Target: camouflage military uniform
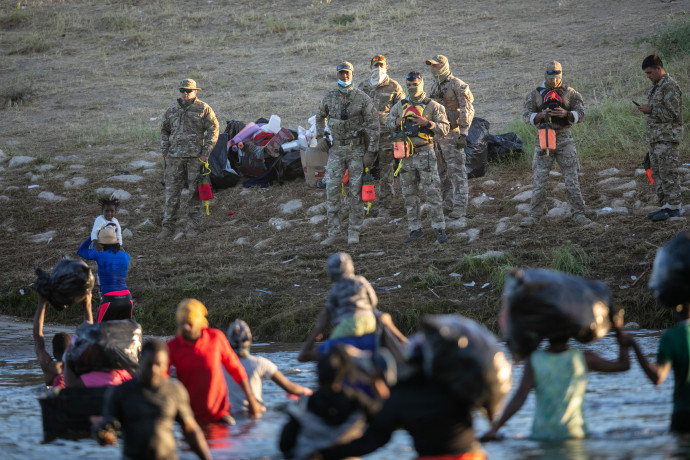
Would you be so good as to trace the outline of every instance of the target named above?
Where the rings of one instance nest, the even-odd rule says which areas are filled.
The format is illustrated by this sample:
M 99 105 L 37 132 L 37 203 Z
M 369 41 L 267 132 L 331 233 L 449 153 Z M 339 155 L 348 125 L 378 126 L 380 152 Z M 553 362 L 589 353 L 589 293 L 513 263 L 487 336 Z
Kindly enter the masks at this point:
M 682 96 L 681 90 L 677 82 L 666 73 L 648 92 L 648 105 L 652 108 L 647 118 L 647 129 L 646 138 L 649 148 L 652 173 L 660 206 L 676 209 L 680 208 L 681 198 L 677 169 L 679 165 L 679 144 L 682 139 L 683 129 Z
M 180 196 L 185 180 L 188 184 L 189 192 L 188 211 L 189 221 L 187 225 L 192 228 L 200 228 L 202 215 L 200 200 L 195 196 L 196 186 L 196 180 L 201 164 L 198 160 L 200 156 L 209 156 L 218 138 L 219 130 L 219 125 L 214 112 L 207 104 L 196 98 L 186 103 L 179 99 L 167 109 L 163 117 L 161 132 L 161 141 L 160 150 L 166 155 L 165 206 L 164 210 L 163 227 L 172 229 L 176 221 L 180 205 Z
M 535 141 L 535 149 L 533 159 L 533 188 L 529 214 L 531 218 L 538 220 L 545 213 L 546 199 L 546 189 L 549 173 L 555 160 L 560 167 L 565 185 L 567 200 L 570 206 L 573 220 L 584 219 L 585 205 L 580 188 L 578 175 L 580 166 L 574 142 L 570 130 L 570 124 L 561 125 L 551 122 L 550 127 L 556 131 L 556 147 L 546 155 L 546 151 L 541 149 L 538 136 Z M 562 94 L 563 108 L 573 114 L 574 123 L 582 122 L 584 116 L 584 103 L 580 94 L 573 89 L 562 84 Z M 540 87 L 533 90 L 527 95 L 522 114 L 523 121 L 527 124 L 535 125 L 534 118 L 539 113 L 544 102 L 542 94 L 546 86 L 544 82 Z
M 366 149 L 373 152 L 378 150 L 379 126 L 372 101 L 364 92 L 351 86 L 345 90 L 338 88 L 332 90 L 322 99 L 316 118 L 316 138 L 323 137 L 327 119 L 329 129 L 333 138 L 333 144 L 328 153 L 329 157 L 326 167 L 326 181 L 328 232 L 329 237 L 339 236 L 341 232 L 341 217 L 340 217 L 342 181 L 346 170 L 348 170 L 349 184 L 349 222 L 348 237 L 354 236 L 358 238 L 364 215 L 361 200 L 361 193 L 363 169 L 363 159 Z M 365 133 L 369 144 L 365 146 Z
M 440 179 L 438 174 L 437 159 L 433 146 L 433 137 L 429 143 L 419 138 L 413 138 L 412 141 L 415 146 L 412 156 L 401 159 L 400 177 L 402 192 L 405 202 L 409 230 L 412 232 L 421 229 L 421 211 L 419 195 L 419 188 L 420 182 L 425 192 L 427 201 L 430 209 L 431 225 L 435 229 L 445 229 L 445 222 L 442 204 Z M 421 115 L 432 122 L 431 130 L 435 136 L 440 137 L 448 134 L 450 126 L 443 106 L 434 101 L 427 98 L 428 102 Z M 396 119 L 401 118 L 403 114 L 403 100 L 395 104 L 391 109 L 387 123 L 387 127 L 391 132 L 396 130 Z
M 441 81 L 434 79 L 427 95 L 444 106 L 450 126 L 450 132 L 443 136 L 439 136 L 435 140 L 439 150 L 439 173 L 441 181 L 444 208 L 458 217 L 465 217 L 468 203 L 468 182 L 465 162 L 466 158 L 464 148 L 465 140 L 474 115 L 473 96 L 468 85 L 450 74 Z
M 376 192 L 376 199 L 379 209 L 389 209 L 394 193 L 394 175 L 395 161 L 392 151 L 392 141 L 391 134 L 386 127 L 386 123 L 390 109 L 393 105 L 404 98 L 403 90 L 397 82 L 387 76 L 381 84 L 373 86 L 368 79 L 359 84 L 359 88 L 372 99 L 380 124 L 379 148 L 377 152 L 366 152 L 364 159 L 364 167 L 372 171 L 378 155 L 380 171 L 380 180 Z

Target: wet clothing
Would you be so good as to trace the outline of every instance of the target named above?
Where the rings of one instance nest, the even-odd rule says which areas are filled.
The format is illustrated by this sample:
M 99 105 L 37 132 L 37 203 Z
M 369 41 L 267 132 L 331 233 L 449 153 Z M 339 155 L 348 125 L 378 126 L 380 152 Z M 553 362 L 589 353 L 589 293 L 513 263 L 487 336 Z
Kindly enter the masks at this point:
M 690 320 L 686 320 L 665 331 L 660 340 L 657 355 L 657 362 L 661 364 L 671 363 L 674 375 L 673 410 L 673 414 L 681 414 L 690 415 Z M 685 424 L 686 431 L 690 431 L 688 418 Z M 680 417 L 676 416 L 679 419 L 677 424 L 680 429 Z
M 277 366 L 267 358 L 259 356 L 249 355 L 240 357 L 239 359 L 247 375 L 248 381 L 254 397 L 265 410 L 266 406 L 262 398 L 263 391 L 262 380 L 270 380 L 278 370 Z M 233 414 L 244 412 L 248 410 L 248 402 L 244 393 L 234 380 L 225 372 L 224 374 L 227 387 L 231 408 Z
M 112 291 L 104 294 L 101 299 L 101 303 L 99 310 L 97 322 L 126 319 L 131 319 L 133 310 L 133 302 L 131 294 L 127 289 L 122 291 Z
M 405 203 L 409 231 L 421 230 L 421 208 L 419 194 L 419 185 L 422 184 L 429 207 L 432 229 L 445 229 L 445 221 L 443 213 L 440 180 L 438 172 L 436 155 L 433 146 L 433 137 L 427 140 L 420 137 L 414 136 L 411 141 L 415 147 L 412 156 L 401 159 L 400 174 L 402 191 Z M 422 116 L 430 121 L 431 125 L 428 129 L 432 132 L 430 136 L 442 136 L 448 134 L 450 125 L 446 117 L 445 110 L 440 104 L 427 98 L 423 98 L 413 103 L 423 103 Z M 405 109 L 403 100 L 392 107 L 386 126 L 393 131 L 397 129 L 395 121 L 402 116 Z
M 237 356 L 230 346 L 226 337 L 222 332 L 216 329 L 204 328 L 200 338 L 193 342 L 188 341 L 179 335 L 167 343 L 170 353 L 170 367 L 175 366 L 178 379 L 183 383 L 189 394 L 192 409 L 196 420 L 201 425 L 217 421 L 230 414 L 230 406 L 227 387 L 221 367 L 221 364 L 237 383 L 247 379 L 247 375 Z
M 52 383 L 51 387 L 59 387 L 64 389 L 65 387 L 64 374 L 58 374 L 54 379 Z
M 158 388 L 144 387 L 138 379 L 133 379 L 119 386 L 109 389 L 106 393 L 103 417 L 106 422 L 115 419 L 120 423 L 124 442 L 123 449 L 123 458 L 142 459 L 177 459 L 175 440 L 173 429 L 173 421 L 183 424 L 185 420 L 193 419 L 187 392 L 182 384 L 167 378 Z
M 401 428 L 407 430 L 413 439 L 415 449 L 420 457 L 477 452 L 481 449 L 479 444 L 475 439 L 471 411 L 457 404 L 453 393 L 444 386 L 423 380 L 418 376 L 416 379 L 399 383 L 391 389 L 390 398 L 385 401 L 380 411 L 373 416 L 367 429 L 362 437 L 348 444 L 332 447 L 322 451 L 324 459 L 336 459 L 367 454 L 386 444 L 395 430 Z
M 540 147 L 539 136 L 535 140 L 535 147 L 532 166 L 533 170 L 533 191 L 530 206 L 529 216 L 539 220 L 545 212 L 546 202 L 546 189 L 550 171 L 555 159 L 561 170 L 565 186 L 567 200 L 571 208 L 572 218 L 585 214 L 585 205 L 580 188 L 578 173 L 580 169 L 580 165 L 575 146 L 570 130 L 571 124 L 567 119 L 565 123 L 560 123 L 556 120 L 552 120 L 548 127 L 556 132 L 556 144 L 554 149 L 550 149 L 548 154 Z M 558 90 L 558 106 L 563 108 L 573 115 L 573 124 L 580 122 L 584 119 L 585 111 L 584 103 L 580 94 L 572 88 L 562 85 L 552 91 Z M 525 123 L 536 126 L 534 120 L 538 113 L 542 111 L 545 103 L 544 98 L 554 93 L 547 91 L 546 83 L 542 82 L 540 86 L 530 92 L 525 99 L 522 118 Z
M 130 255 L 121 250 L 115 252 L 111 250 L 105 250 L 100 252 L 94 249 L 89 249 L 92 239 L 89 237 L 82 243 L 77 252 L 78 255 L 87 260 L 94 260 L 97 262 L 99 279 L 102 293 L 106 294 L 112 291 L 119 291 L 128 290 L 126 283 L 126 278 L 130 260 Z
M 375 332 L 355 337 L 341 337 L 329 339 L 320 344 L 317 348 L 319 352 L 320 356 L 324 356 L 337 344 L 346 344 L 351 345 L 358 349 L 371 351 L 372 353 L 376 351 L 377 341 Z
M 533 351 L 530 359 L 534 375 L 536 403 L 531 435 L 533 439 L 552 440 L 575 438 L 584 438 L 587 432 L 582 405 L 587 383 L 587 368 L 584 354 L 581 350 L 569 349 L 560 353 L 552 353 L 542 350 Z
M 363 169 L 363 158 L 366 150 L 373 152 L 378 150 L 379 142 L 379 123 L 372 100 L 364 92 L 351 86 L 346 89 L 338 88 L 329 91 L 320 104 L 316 117 L 316 137 L 320 139 L 325 135 L 326 120 L 334 142 L 328 152 L 329 156 L 326 168 L 326 183 L 328 230 L 328 236 L 338 236 L 341 232 L 341 219 L 340 215 L 342 190 L 342 180 L 347 169 L 349 178 L 348 204 L 349 210 L 349 234 L 358 236 L 364 216 L 361 206 L 361 193 Z
M 115 226 L 118 243 L 122 246 L 122 240 L 121 227 L 118 220 L 114 217 L 110 220 L 106 220 L 103 215 L 99 215 L 95 220 L 92 228 L 91 237 L 92 242 L 96 241 L 98 237 L 98 231 L 107 225 L 111 224 Z
M 320 389 L 307 398 L 302 398 L 296 407 L 292 406 L 289 411 L 290 419 L 283 429 L 279 445 L 280 449 L 289 458 L 307 458 L 316 451 L 335 445 L 349 442 L 361 436 L 364 431 L 368 410 L 358 399 L 348 397 L 345 392 L 324 391 Z
M 682 139 L 683 129 L 682 94 L 680 87 L 676 81 L 666 73 L 660 80 L 651 87 L 648 93 L 648 101 L 651 111 L 647 116 L 647 126 L 646 139 L 649 149 L 653 177 L 660 206 L 679 210 L 681 197 L 677 169 L 680 165 L 679 150 L 679 144 Z
M 85 387 L 117 386 L 132 379 L 132 377 L 129 372 L 123 369 L 116 369 L 109 371 L 93 371 L 79 375 Z

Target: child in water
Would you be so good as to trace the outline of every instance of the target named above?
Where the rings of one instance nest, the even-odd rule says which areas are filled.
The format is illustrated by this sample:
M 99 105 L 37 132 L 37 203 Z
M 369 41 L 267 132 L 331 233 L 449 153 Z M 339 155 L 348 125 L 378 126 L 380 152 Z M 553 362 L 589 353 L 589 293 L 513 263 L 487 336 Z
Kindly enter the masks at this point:
M 585 438 L 587 431 L 582 405 L 587 383 L 587 371 L 612 372 L 623 372 L 629 369 L 629 347 L 625 344 L 628 339 L 624 333 L 616 329 L 616 336 L 620 347 L 618 360 L 614 361 L 606 360 L 594 352 L 568 348 L 568 337 L 549 339 L 549 346 L 544 350 L 540 349 L 531 353 L 525 363 L 521 382 L 516 392 L 506 406 L 501 416 L 492 423 L 490 429 L 480 438 L 483 442 L 496 439 L 498 430 L 522 407 L 531 389 L 534 388 L 536 393 L 536 404 L 532 427 L 531 439 L 548 440 L 559 440 L 571 438 Z
M 102 214 L 95 219 L 92 229 L 91 236 L 91 240 L 94 245 L 88 249 L 97 249 L 99 252 L 103 250 L 103 246 L 98 241 L 98 234 L 99 230 L 107 225 L 111 225 L 115 227 L 118 242 L 121 248 L 122 244 L 121 226 L 115 216 L 119 207 L 120 203 L 119 199 L 113 197 L 107 198 L 104 197 L 99 199 L 99 203 L 101 206 Z
M 328 274 L 333 282 L 326 305 L 319 315 L 316 326 L 310 337 L 306 340 L 298 356 L 298 360 L 302 362 L 318 360 L 320 356 L 324 356 L 335 343 L 346 343 L 363 350 L 374 351 L 376 343 L 375 334 L 378 320 L 389 329 L 398 340 L 404 343 L 407 338 L 395 327 L 389 314 L 379 312 L 376 308 L 378 301 L 377 294 L 364 276 L 355 275 L 353 262 L 349 254 L 343 253 L 336 253 L 329 257 L 327 261 Z M 323 332 L 330 323 L 334 324 L 334 328 L 328 340 L 315 349 L 314 342 L 322 337 Z
M 311 389 L 293 383 L 280 372 L 275 364 L 265 357 L 251 355 L 250 350 L 252 339 L 251 331 L 247 323 L 240 319 L 236 319 L 228 328 L 227 333 L 228 341 L 240 360 L 246 372 L 251 390 L 255 398 L 265 412 L 266 406 L 262 398 L 263 394 L 262 380 L 271 380 L 291 395 L 312 395 Z M 232 415 L 248 411 L 248 403 L 242 390 L 226 371 L 225 376 L 231 407 Z

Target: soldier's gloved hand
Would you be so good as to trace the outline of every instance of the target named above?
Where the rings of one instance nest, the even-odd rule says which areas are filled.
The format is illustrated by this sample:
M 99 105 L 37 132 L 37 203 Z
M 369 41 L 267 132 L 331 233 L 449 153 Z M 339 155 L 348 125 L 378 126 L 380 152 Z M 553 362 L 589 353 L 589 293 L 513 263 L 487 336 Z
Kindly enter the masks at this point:
M 467 136 L 465 135 L 460 134 L 457 139 L 456 144 L 458 148 L 465 148 L 467 145 Z
M 322 137 L 317 140 L 317 145 L 318 149 L 324 152 L 328 152 L 330 148 L 329 144 L 326 138 Z

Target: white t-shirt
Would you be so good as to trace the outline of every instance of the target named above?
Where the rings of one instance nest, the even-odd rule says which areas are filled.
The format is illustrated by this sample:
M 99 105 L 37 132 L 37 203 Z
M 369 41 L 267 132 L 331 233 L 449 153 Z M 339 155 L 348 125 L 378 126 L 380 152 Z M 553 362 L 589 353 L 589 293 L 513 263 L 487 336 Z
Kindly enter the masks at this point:
M 249 355 L 245 357 L 240 357 L 240 361 L 244 367 L 248 378 L 249 385 L 254 396 L 258 403 L 263 406 L 265 411 L 265 405 L 262 398 L 262 380 L 270 380 L 278 370 L 277 366 L 268 359 L 260 356 Z M 231 405 L 231 412 L 236 414 L 248 410 L 248 403 L 242 390 L 236 382 L 224 370 L 226 382 L 228 388 L 229 398 Z
M 121 227 L 117 219 L 114 216 L 111 221 L 106 220 L 103 215 L 100 215 L 95 219 L 91 234 L 91 239 L 93 242 L 97 241 L 98 235 L 99 230 L 105 226 L 109 224 L 114 224 L 116 228 L 116 232 L 118 240 L 118 242 L 122 247 L 122 240 Z

